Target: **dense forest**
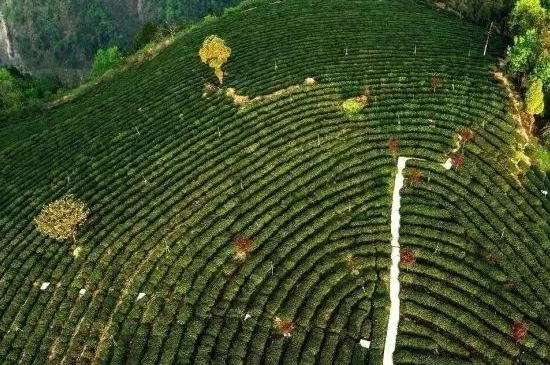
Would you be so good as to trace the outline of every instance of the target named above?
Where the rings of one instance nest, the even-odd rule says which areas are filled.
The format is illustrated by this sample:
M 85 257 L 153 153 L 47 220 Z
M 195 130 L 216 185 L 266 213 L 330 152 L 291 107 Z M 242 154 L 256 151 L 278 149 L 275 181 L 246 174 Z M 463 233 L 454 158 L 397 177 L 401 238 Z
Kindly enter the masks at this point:
M 224 6 L 238 2 L 238 0 L 125 0 L 121 1 L 101 0 L 4 0 L 0 5 L 0 30 L 6 34 L 0 34 L 4 44 L 0 46 L 0 63 L 12 65 L 35 74 L 54 74 L 62 77 L 73 76 L 82 76 L 86 73 L 97 50 L 115 45 L 126 51 L 132 51 L 135 36 L 144 25 L 149 22 L 167 27 L 184 24 L 201 18 L 206 14 L 219 12 Z
M 514 0 L 437 0 L 436 3 L 440 8 L 443 7 L 451 10 L 456 13 L 461 17 L 471 20 L 482 25 L 488 26 L 492 23 L 499 31 L 503 32 L 505 29 L 507 17 L 514 3 Z M 426 0 L 433 3 L 433 0 Z

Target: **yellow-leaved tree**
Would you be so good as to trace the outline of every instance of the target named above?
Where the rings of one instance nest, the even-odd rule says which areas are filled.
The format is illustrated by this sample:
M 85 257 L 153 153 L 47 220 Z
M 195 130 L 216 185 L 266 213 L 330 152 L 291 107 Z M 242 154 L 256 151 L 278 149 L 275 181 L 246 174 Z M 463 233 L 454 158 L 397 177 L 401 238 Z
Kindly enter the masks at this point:
M 83 224 L 87 217 L 89 212 L 84 203 L 71 195 L 67 195 L 57 200 L 52 202 L 43 208 L 39 215 L 34 220 L 37 226 L 38 231 L 51 238 L 59 241 L 63 241 L 69 238 L 75 239 L 78 227 Z
M 205 39 L 199 52 L 200 57 L 202 62 L 206 64 L 210 67 L 214 69 L 215 74 L 220 82 L 220 85 L 223 84 L 223 74 L 222 68 L 223 64 L 227 61 L 231 54 L 231 48 L 227 46 L 224 40 L 219 37 L 215 35 L 210 35 Z

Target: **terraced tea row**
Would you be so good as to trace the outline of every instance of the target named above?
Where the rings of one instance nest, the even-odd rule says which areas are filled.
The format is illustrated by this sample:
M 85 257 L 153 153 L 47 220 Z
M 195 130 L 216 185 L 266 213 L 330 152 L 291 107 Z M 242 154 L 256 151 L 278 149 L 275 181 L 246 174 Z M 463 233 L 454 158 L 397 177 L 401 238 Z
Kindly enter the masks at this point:
M 541 364 L 548 362 L 550 334 L 548 330 L 548 287 L 546 278 L 549 269 L 548 252 L 548 203 L 541 191 L 549 185 L 548 179 L 532 172 L 519 185 L 510 178 L 501 175 L 499 170 L 474 154 L 466 153 L 470 163 L 458 173 L 443 176 L 429 167 L 419 166 L 431 179 L 407 190 L 402 229 L 402 246 L 413 248 L 418 258 L 417 263 L 402 275 L 403 322 L 398 363 L 409 364 L 432 363 L 437 359 L 455 363 L 469 362 L 510 364 L 514 363 Z M 515 322 L 525 322 L 529 329 L 529 335 L 524 344 L 517 343 L 510 335 Z

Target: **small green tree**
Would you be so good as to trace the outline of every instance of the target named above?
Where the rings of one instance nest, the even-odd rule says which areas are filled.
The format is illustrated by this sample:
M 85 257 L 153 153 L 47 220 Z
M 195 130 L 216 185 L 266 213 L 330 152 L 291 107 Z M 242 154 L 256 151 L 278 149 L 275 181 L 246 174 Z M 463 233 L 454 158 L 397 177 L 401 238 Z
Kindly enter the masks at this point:
M 533 115 L 537 114 L 541 114 L 544 110 L 544 101 L 543 84 L 540 79 L 535 79 L 530 82 L 525 97 L 526 108 L 527 112 Z
M 6 112 L 15 112 L 21 109 L 23 101 L 24 96 L 16 80 L 6 68 L 0 68 L 0 110 Z
M 51 238 L 59 241 L 63 241 L 69 238 L 75 239 L 78 227 L 85 221 L 89 213 L 84 203 L 71 195 L 67 195 L 45 206 L 40 213 L 34 220 L 39 232 Z
M 509 65 L 509 70 L 513 73 L 528 73 L 534 66 L 540 46 L 538 35 L 534 29 L 530 29 L 524 34 L 514 37 L 514 42 L 513 46 L 509 47 L 507 53 L 507 57 Z
M 154 41 L 158 37 L 160 32 L 160 26 L 156 23 L 151 21 L 147 21 L 142 27 L 140 31 L 136 35 L 134 39 L 133 46 L 134 50 L 138 50 L 142 48 L 146 45 Z
M 210 67 L 214 69 L 214 72 L 217 77 L 219 81 L 220 85 L 223 84 L 223 78 L 224 74 L 222 70 L 222 66 L 226 63 L 231 54 L 231 48 L 227 46 L 224 40 L 219 37 L 215 35 L 210 35 L 205 39 L 199 52 L 200 57 L 202 62 L 206 64 Z
M 543 84 L 546 91 L 550 85 L 550 53 L 547 49 L 543 49 L 537 58 L 535 66 L 533 72 L 533 76 L 541 80 Z
M 354 98 L 349 98 L 344 101 L 342 105 L 343 110 L 349 115 L 356 115 L 360 113 L 362 109 L 362 107 L 360 103 Z
M 122 54 L 118 47 L 114 46 L 106 49 L 99 49 L 96 54 L 93 61 L 92 68 L 92 72 L 94 76 L 98 76 L 104 73 L 108 70 L 113 68 L 119 65 L 123 58 Z

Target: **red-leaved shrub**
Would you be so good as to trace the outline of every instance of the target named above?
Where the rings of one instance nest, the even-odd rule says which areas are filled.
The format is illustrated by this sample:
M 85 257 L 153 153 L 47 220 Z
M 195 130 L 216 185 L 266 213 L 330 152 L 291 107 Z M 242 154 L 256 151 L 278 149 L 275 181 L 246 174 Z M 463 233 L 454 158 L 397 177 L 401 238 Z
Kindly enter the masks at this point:
M 450 154 L 450 156 L 451 164 L 454 168 L 459 169 L 464 165 L 464 154 L 460 152 L 454 152 Z
M 279 318 L 281 317 L 276 317 L 274 321 L 274 325 L 275 327 L 280 333 L 282 335 L 285 337 L 290 337 L 294 329 L 294 325 L 292 321 L 284 319 Z
M 391 154 L 394 159 L 396 158 L 399 147 L 399 144 L 396 138 L 393 137 L 389 139 L 388 146 L 389 150 Z
M 408 181 L 409 181 L 411 185 L 415 185 L 421 182 L 422 180 L 422 175 L 421 171 L 414 169 L 416 170 L 412 170 L 408 175 Z
M 241 261 L 245 259 L 247 254 L 251 249 L 253 241 L 249 238 L 246 236 L 242 235 L 238 235 L 233 238 L 233 244 L 236 250 L 235 259 Z
M 528 327 L 526 323 L 522 322 L 516 322 L 512 324 L 511 329 L 511 335 L 514 340 L 518 342 L 523 342 L 527 336 L 528 332 Z
M 473 134 L 474 136 L 472 129 L 468 128 L 465 128 L 459 132 L 459 134 L 462 140 L 466 142 L 467 141 L 469 141 L 473 139 Z
M 415 263 L 417 258 L 415 253 L 412 249 L 408 248 L 405 248 L 401 250 L 400 255 L 400 259 L 403 266 L 407 268 L 412 267 Z

